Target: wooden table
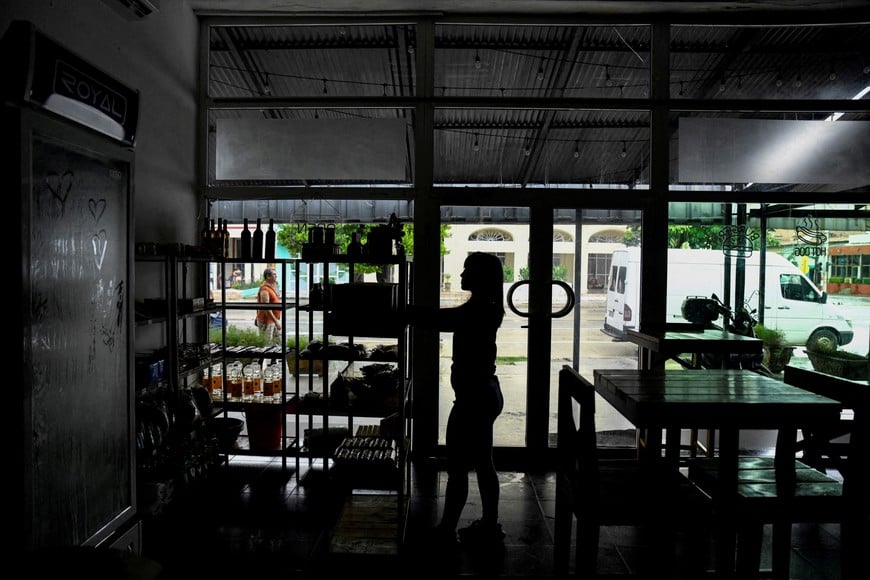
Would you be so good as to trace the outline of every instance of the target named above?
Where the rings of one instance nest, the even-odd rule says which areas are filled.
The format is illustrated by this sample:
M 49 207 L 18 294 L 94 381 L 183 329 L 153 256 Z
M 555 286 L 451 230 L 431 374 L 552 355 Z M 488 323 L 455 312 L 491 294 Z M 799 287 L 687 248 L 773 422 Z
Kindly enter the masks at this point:
M 719 487 L 715 501 L 722 502 L 717 512 L 725 516 L 718 521 L 717 553 L 717 569 L 727 576 L 734 570 L 736 522 L 728 520 L 728 504 L 736 498 L 739 431 L 743 429 L 796 429 L 802 426 L 824 425 L 838 420 L 842 403 L 751 371 L 735 370 L 683 370 L 595 369 L 594 374 L 595 390 L 612 406 L 644 433 L 645 445 L 638 450 L 650 461 L 661 461 L 661 431 L 667 431 L 667 443 L 664 458 L 677 464 L 679 457 L 679 434 L 682 429 L 719 429 Z M 789 454 L 787 445 L 777 451 L 777 468 L 794 469 L 794 454 Z
M 681 353 L 747 354 L 762 354 L 762 340 L 717 329 L 695 329 L 688 325 L 680 325 L 677 329 L 660 332 L 644 332 L 633 330 L 627 331 L 627 339 L 641 348 L 640 358 L 642 368 L 649 369 L 663 366 L 664 361 Z

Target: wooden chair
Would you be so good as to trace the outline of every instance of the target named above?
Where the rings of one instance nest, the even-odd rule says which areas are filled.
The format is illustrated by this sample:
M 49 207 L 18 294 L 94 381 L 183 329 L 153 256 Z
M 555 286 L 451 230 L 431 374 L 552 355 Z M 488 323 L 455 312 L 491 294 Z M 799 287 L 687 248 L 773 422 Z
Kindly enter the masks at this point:
M 841 417 L 840 421 L 824 429 L 809 430 L 805 429 L 801 430 L 802 439 L 798 441 L 796 450 L 800 453 L 802 462 L 822 472 L 834 470 L 842 475 L 848 468 L 847 461 L 850 436 L 854 427 L 854 416 L 849 416 L 848 412 Z M 783 378 L 785 383 L 831 398 L 841 401 L 846 409 L 854 410 L 856 402 L 851 391 L 858 389 L 847 383 L 839 384 L 827 375 L 811 370 L 786 365 Z M 853 394 L 860 397 L 859 391 Z M 860 406 L 860 398 L 856 403 Z
M 704 494 L 673 466 L 662 461 L 640 461 L 636 459 L 606 459 L 601 457 L 597 446 L 595 422 L 595 391 L 593 385 L 570 367 L 565 365 L 559 374 L 557 445 L 558 466 L 557 471 L 554 556 L 556 576 L 568 576 L 571 559 L 571 542 L 576 518 L 575 555 L 574 573 L 579 576 L 592 576 L 596 573 L 600 531 L 603 526 L 644 526 L 655 532 L 654 560 L 650 568 L 650 574 L 660 578 L 662 572 L 676 569 L 675 551 L 678 533 L 682 528 L 704 532 L 709 524 L 710 498 Z M 706 542 L 706 533 L 691 533 L 687 535 L 692 545 L 687 554 L 691 557 L 681 562 L 689 571 L 687 577 L 697 577 L 706 565 L 705 552 L 695 542 Z
M 738 467 L 738 486 L 735 510 L 739 522 L 738 531 L 737 572 L 740 578 L 754 578 L 759 575 L 764 525 L 772 525 L 771 570 L 774 579 L 789 579 L 792 523 L 840 523 L 842 579 L 866 578 L 861 552 L 870 544 L 870 429 L 868 424 L 870 409 L 870 389 L 857 385 L 837 385 L 824 375 L 804 376 L 802 370 L 796 385 L 840 401 L 854 412 L 853 420 L 841 422 L 824 431 L 830 434 L 840 434 L 844 426 L 848 427 L 849 438 L 845 451 L 838 451 L 843 477 L 836 477 L 809 465 L 800 458 L 795 458 L 795 452 L 801 450 L 795 430 L 782 430 L 778 433 L 776 457 L 741 457 Z M 710 495 L 715 496 L 717 473 L 715 460 L 705 458 L 689 461 L 688 477 Z M 785 374 L 785 381 L 796 379 L 795 371 Z M 821 440 L 812 445 L 821 446 Z

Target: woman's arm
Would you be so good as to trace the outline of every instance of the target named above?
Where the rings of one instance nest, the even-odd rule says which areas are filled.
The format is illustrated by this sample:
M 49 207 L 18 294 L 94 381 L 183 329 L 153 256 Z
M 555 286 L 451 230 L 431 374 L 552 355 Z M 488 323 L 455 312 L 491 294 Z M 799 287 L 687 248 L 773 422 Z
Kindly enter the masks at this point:
M 429 328 L 435 328 L 439 330 L 448 332 L 455 331 L 457 327 L 461 325 L 464 317 L 464 310 L 462 307 L 440 308 L 426 308 L 415 306 L 409 306 L 406 312 L 408 317 L 408 324 L 415 326 Z

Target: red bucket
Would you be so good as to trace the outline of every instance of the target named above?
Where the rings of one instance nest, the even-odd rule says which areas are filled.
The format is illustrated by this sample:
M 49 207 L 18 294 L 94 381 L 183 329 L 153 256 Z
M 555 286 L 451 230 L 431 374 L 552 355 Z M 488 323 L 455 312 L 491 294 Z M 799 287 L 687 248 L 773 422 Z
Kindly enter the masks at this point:
M 281 407 L 276 405 L 251 405 L 246 409 L 245 414 L 250 448 L 264 450 L 281 450 L 281 424 L 282 418 Z

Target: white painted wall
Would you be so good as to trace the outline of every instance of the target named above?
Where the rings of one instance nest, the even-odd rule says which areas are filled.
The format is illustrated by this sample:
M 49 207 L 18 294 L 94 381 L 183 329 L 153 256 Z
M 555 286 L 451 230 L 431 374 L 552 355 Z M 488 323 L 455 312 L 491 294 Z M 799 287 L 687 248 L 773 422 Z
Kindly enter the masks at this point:
M 160 10 L 143 19 L 129 21 L 101 0 L 4 0 L 0 6 L 0 33 L 5 32 L 10 22 L 17 19 L 29 20 L 46 35 L 126 85 L 140 92 L 139 128 L 135 148 L 135 193 L 136 241 L 177 242 L 192 243 L 196 242 L 198 206 L 195 188 L 195 141 L 198 28 L 197 19 L 185 0 L 160 2 Z M 2 55 L 5 62 L 16 55 Z
M 197 117 L 196 96 L 198 65 L 198 21 L 186 0 L 173 0 L 160 2 L 160 10 L 143 19 L 129 20 L 101 0 L 1 0 L 0 5 L 0 34 L 4 33 L 12 20 L 28 20 L 47 36 L 103 71 L 140 93 L 139 123 L 135 145 L 134 194 L 135 241 L 197 243 L 200 205 L 196 191 L 195 126 Z M 164 279 L 162 271 L 154 264 L 136 266 L 135 275 L 135 300 L 162 296 Z M 164 339 L 161 324 L 137 331 L 136 348 L 140 351 L 161 347 Z M 17 55 L 2 55 L 4 63 Z

